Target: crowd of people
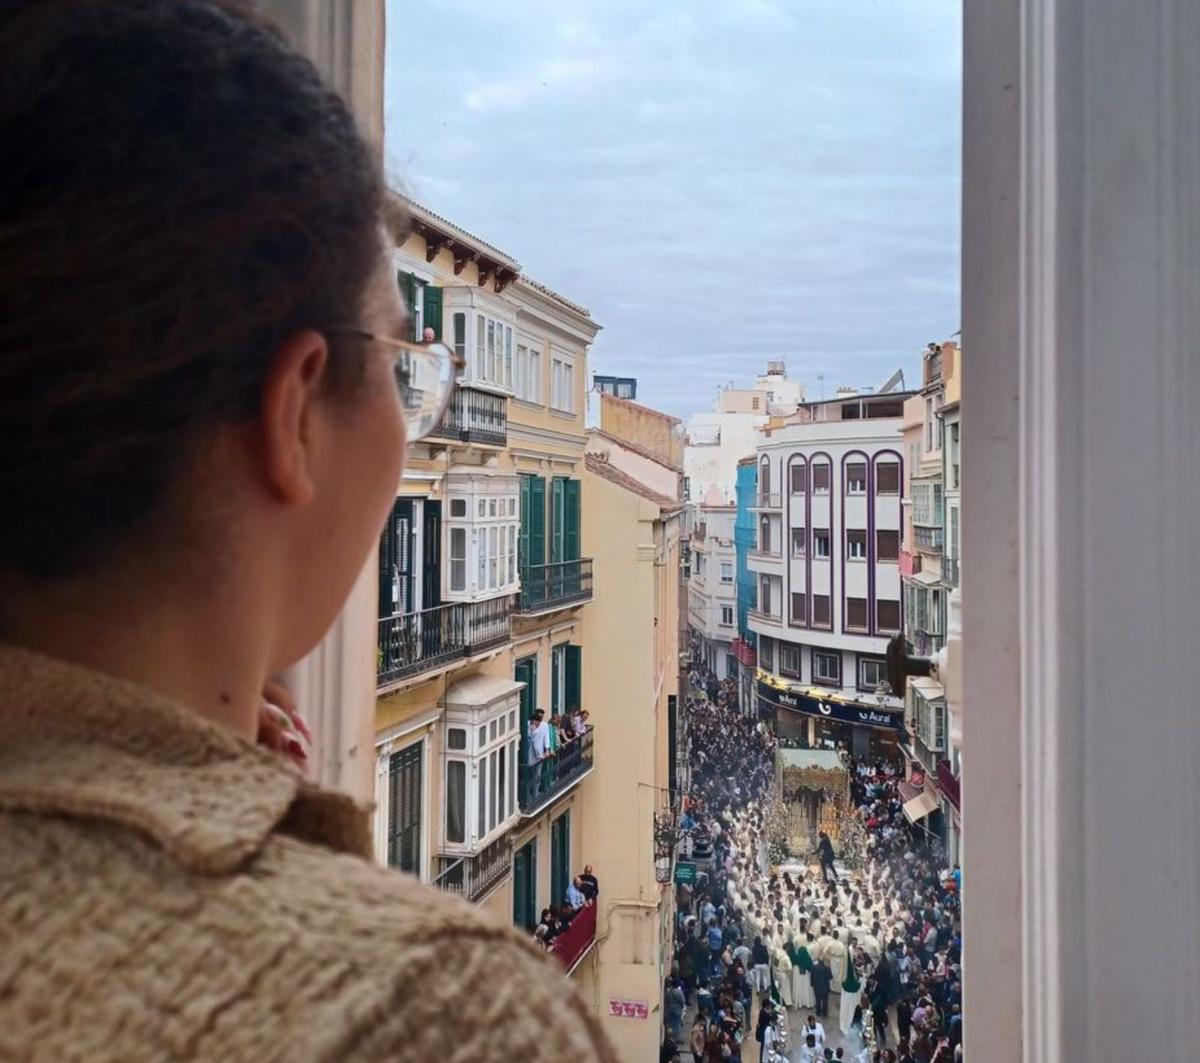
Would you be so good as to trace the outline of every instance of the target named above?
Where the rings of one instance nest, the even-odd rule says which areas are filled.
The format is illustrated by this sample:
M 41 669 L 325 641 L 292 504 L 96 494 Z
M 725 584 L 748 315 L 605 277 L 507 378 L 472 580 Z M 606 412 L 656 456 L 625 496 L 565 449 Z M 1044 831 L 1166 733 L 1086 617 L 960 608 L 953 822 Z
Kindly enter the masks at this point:
M 531 715 L 528 725 L 526 762 L 529 768 L 525 783 L 527 800 L 531 803 L 540 795 L 552 790 L 556 779 L 580 766 L 583 752 L 582 738 L 591 727 L 588 711 L 573 706 L 567 713 L 547 716 L 543 709 L 538 708 Z
M 585 866 L 582 872 L 574 877 L 566 889 L 563 897 L 543 910 L 534 934 L 535 941 L 544 948 L 550 949 L 556 939 L 566 932 L 574 918 L 587 907 L 595 904 L 599 893 L 599 883 L 590 864 Z
M 962 1060 L 960 869 L 942 870 L 937 853 L 905 819 L 894 766 L 857 764 L 845 753 L 852 802 L 863 826 L 864 848 L 851 868 L 837 862 L 831 841 L 823 835 L 816 850 L 772 863 L 766 811 L 773 797 L 776 740 L 765 725 L 699 695 L 686 700 L 690 737 L 690 790 L 680 819 L 694 856 L 704 867 L 695 886 L 678 887 L 674 965 L 663 991 L 667 1033 L 661 1059 L 677 1059 L 684 1043 L 698 1063 L 759 1059 L 760 1063 L 819 1063 L 845 1059 L 858 1063 L 957 1063 Z M 694 1003 L 697 1017 L 690 1030 L 683 1030 L 684 1012 Z M 701 673 L 692 688 L 708 692 L 708 677 Z

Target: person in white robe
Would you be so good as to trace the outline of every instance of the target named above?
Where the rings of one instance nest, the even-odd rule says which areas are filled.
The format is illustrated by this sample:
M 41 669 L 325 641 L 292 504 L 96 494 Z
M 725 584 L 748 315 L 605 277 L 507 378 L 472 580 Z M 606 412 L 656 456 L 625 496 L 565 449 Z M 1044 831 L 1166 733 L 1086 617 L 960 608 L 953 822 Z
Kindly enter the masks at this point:
M 825 961 L 829 964 L 832 975 L 832 986 L 835 991 L 839 989 L 846 974 L 847 956 L 847 945 L 835 936 L 829 939 L 824 951 Z
M 792 991 L 792 977 L 793 967 L 785 949 L 777 943 L 774 948 L 772 953 L 775 982 L 783 1005 L 785 1009 L 794 1007 L 794 995 Z

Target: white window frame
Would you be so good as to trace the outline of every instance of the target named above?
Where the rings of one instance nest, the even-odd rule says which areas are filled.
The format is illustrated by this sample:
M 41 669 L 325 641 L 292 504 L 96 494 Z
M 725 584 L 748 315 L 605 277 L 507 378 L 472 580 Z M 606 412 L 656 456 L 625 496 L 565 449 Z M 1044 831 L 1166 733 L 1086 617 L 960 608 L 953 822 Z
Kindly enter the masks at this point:
M 846 468 L 846 494 L 855 496 L 866 494 L 867 474 L 867 463 L 864 459 L 863 461 L 848 462 Z M 850 473 L 850 468 L 855 465 L 861 466 L 863 470 L 862 479 L 852 479 Z
M 719 607 L 721 611 L 720 618 L 720 625 L 726 627 L 732 627 L 734 622 L 733 611 L 733 606 L 723 605 Z
M 519 479 L 510 475 L 451 475 L 444 479 L 447 503 L 443 509 L 443 523 L 446 546 L 446 598 L 450 601 L 476 601 L 517 593 L 519 582 L 515 553 L 519 529 Z M 465 585 L 460 587 L 454 578 L 454 567 L 458 560 L 451 548 L 456 530 L 466 531 Z M 454 502 L 466 501 L 466 516 L 450 516 Z
M 831 534 L 829 530 L 814 530 L 813 535 L 813 553 L 814 559 L 831 559 L 832 545 Z M 826 545 L 823 553 L 819 548 L 819 543 L 823 540 Z
M 732 584 L 734 581 L 734 566 L 732 562 L 720 562 L 720 582 L 723 584 Z
M 865 561 L 867 557 L 867 550 L 866 531 L 861 529 L 847 529 L 846 534 L 846 554 L 847 560 L 858 561 Z M 861 540 L 852 540 L 850 533 L 862 531 L 863 537 Z
M 565 355 L 555 354 L 552 359 L 551 408 L 559 412 L 572 414 L 576 412 L 575 393 L 575 365 L 574 360 Z
M 793 678 L 799 678 L 801 674 L 801 648 L 793 643 L 780 642 L 778 649 L 778 666 L 780 675 L 786 675 Z M 789 667 L 785 667 L 785 659 L 790 659 L 793 664 Z
M 814 649 L 812 653 L 812 681 L 827 684 L 841 683 L 842 664 L 839 653 L 835 651 L 829 651 Z M 826 674 L 818 667 L 820 660 L 834 660 L 838 661 L 836 677 Z
M 465 838 L 464 842 L 451 842 L 447 836 L 447 807 L 442 807 L 439 829 L 443 854 L 460 855 L 481 851 L 515 825 L 521 815 L 514 778 L 519 771 L 520 733 L 519 691 L 513 691 L 489 705 L 475 709 L 459 707 L 447 710 L 442 725 L 443 758 L 446 766 L 443 772 L 443 790 L 449 777 L 449 765 L 456 762 L 465 764 L 466 795 L 464 804 Z M 466 731 L 465 750 L 449 750 L 449 733 L 453 728 Z M 499 769 L 502 751 L 505 766 L 504 789 L 500 788 Z
M 858 661 L 859 672 L 858 679 L 859 688 L 863 690 L 875 690 L 886 681 L 886 661 L 867 657 L 860 657 Z M 866 677 L 866 671 L 868 667 L 876 671 L 876 682 L 867 682 Z

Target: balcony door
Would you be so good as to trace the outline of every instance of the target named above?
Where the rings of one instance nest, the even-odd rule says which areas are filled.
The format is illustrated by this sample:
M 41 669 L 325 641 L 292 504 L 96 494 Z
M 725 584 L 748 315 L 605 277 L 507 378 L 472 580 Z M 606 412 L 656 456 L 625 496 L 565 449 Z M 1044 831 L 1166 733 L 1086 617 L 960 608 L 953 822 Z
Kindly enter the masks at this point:
M 442 552 L 441 519 L 442 515 L 441 502 L 427 499 L 423 504 L 422 594 L 421 607 L 425 610 L 434 608 L 442 604 L 441 591 L 441 568 Z
M 413 605 L 413 504 L 411 500 L 397 499 L 389 516 L 381 536 L 379 559 L 379 618 L 411 612 Z
M 515 854 L 513 861 L 513 925 L 532 931 L 537 927 L 538 918 L 536 888 L 537 876 L 537 843 L 534 837 Z

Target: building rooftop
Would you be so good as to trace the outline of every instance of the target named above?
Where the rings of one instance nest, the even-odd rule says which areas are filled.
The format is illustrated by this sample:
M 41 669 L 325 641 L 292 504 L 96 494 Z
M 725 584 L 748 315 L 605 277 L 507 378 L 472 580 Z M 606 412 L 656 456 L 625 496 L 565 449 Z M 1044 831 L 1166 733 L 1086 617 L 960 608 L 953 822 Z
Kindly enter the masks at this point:
M 682 503 L 665 495 L 658 493 L 635 478 L 617 469 L 597 454 L 585 454 L 585 464 L 589 471 L 612 483 L 653 502 L 666 512 L 673 512 L 683 507 Z M 618 440 L 618 444 L 625 445 Z

